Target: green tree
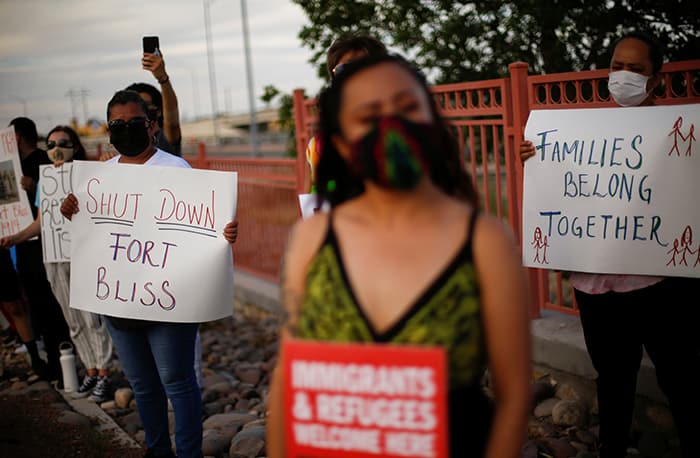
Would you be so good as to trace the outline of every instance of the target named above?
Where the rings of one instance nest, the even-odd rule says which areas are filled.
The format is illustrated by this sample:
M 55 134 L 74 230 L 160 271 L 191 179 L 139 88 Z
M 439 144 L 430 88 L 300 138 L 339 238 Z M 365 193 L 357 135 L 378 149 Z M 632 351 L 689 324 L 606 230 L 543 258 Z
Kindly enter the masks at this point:
M 700 46 L 700 2 L 693 0 L 557 0 L 484 1 L 474 2 L 438 0 L 293 0 L 306 12 L 309 22 L 299 33 L 302 43 L 314 52 L 311 62 L 317 66 L 319 76 L 327 78 L 324 64 L 325 52 L 335 38 L 346 34 L 362 32 L 375 36 L 415 61 L 436 83 L 464 81 L 506 76 L 510 62 L 521 61 L 529 62 L 531 73 L 548 73 L 603 68 L 608 65 L 610 54 L 609 45 L 623 32 L 634 30 L 652 31 L 666 47 L 666 59 L 671 60 L 697 59 Z
M 272 101 L 276 96 L 280 94 L 280 91 L 273 85 L 266 85 L 263 89 L 263 93 L 260 97 L 260 100 L 269 106 Z

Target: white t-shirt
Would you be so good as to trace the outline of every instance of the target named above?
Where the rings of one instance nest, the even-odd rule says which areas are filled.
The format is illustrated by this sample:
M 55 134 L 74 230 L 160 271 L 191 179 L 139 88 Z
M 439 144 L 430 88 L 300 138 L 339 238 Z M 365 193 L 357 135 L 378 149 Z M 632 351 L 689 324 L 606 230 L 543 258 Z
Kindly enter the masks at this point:
M 153 166 L 177 167 L 184 168 L 191 168 L 190 164 L 182 158 L 171 154 L 157 148 L 155 153 L 142 165 Z M 120 154 L 106 161 L 109 163 L 118 163 L 121 156 Z

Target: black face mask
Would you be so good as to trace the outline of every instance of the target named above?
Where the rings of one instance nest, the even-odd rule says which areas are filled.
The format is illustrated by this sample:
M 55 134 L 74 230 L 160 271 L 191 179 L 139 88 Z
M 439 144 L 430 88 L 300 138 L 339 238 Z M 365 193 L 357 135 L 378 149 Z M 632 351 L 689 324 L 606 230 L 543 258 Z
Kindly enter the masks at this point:
M 139 155 L 149 147 L 151 143 L 151 139 L 148 133 L 146 118 L 134 118 L 126 122 L 120 120 L 110 121 L 109 125 L 110 133 L 110 142 L 117 150 L 122 155 L 131 157 Z

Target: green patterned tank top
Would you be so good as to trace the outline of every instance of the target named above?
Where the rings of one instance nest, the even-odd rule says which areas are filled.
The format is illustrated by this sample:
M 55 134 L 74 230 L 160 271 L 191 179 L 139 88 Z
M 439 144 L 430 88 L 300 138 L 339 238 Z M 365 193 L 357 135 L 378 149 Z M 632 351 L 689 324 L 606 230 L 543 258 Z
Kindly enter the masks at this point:
M 361 308 L 350 285 L 333 227 L 331 213 L 326 239 L 312 261 L 306 278 L 305 293 L 299 317 L 298 337 L 316 340 L 342 342 L 369 342 L 400 344 L 438 346 L 446 349 L 448 360 L 450 391 L 477 385 L 485 369 L 486 358 L 478 286 L 472 255 L 471 242 L 476 213 L 475 211 L 469 223 L 469 234 L 460 250 L 440 275 L 396 323 L 383 333 L 377 333 Z

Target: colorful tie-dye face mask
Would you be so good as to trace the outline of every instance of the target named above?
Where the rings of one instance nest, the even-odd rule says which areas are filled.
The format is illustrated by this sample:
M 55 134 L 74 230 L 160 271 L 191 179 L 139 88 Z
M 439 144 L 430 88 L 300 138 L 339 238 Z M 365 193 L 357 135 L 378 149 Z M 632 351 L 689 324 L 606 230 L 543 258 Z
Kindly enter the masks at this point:
M 350 166 L 356 174 L 375 183 L 383 188 L 402 190 L 413 190 L 419 183 L 421 178 L 428 168 L 425 158 L 429 151 L 435 137 L 436 127 L 431 124 L 415 123 L 399 116 L 382 117 L 375 127 L 363 137 L 352 145 Z

